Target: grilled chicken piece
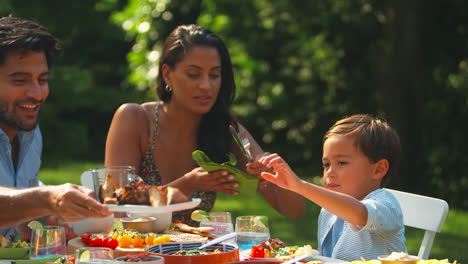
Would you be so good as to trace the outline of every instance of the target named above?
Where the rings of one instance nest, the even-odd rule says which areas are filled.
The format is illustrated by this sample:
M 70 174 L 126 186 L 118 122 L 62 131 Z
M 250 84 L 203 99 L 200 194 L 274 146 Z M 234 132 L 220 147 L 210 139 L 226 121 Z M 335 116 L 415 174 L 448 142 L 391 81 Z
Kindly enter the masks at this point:
M 152 188 L 148 189 L 149 199 L 151 205 L 156 207 L 164 205 L 168 204 L 167 203 L 167 187 L 163 186 L 152 186 L 150 187 Z
M 131 204 L 159 206 L 166 205 L 167 203 L 167 187 L 163 186 L 159 186 L 147 185 L 141 180 L 134 181 L 120 188 L 115 184 L 115 179 L 111 174 L 107 174 L 105 178 L 104 185 L 100 186 L 99 197 L 102 202 L 106 204 Z
M 102 202 L 106 204 L 111 204 L 109 203 L 115 204 L 117 201 L 114 193 L 117 188 L 117 186 L 115 183 L 114 177 L 109 173 L 108 173 L 105 178 L 104 185 L 100 185 L 99 197 Z
M 129 204 L 148 205 L 157 206 L 166 205 L 166 198 L 167 192 L 166 187 L 160 186 L 147 185 L 140 181 L 133 181 L 122 188 L 116 189 L 115 194 L 119 204 Z

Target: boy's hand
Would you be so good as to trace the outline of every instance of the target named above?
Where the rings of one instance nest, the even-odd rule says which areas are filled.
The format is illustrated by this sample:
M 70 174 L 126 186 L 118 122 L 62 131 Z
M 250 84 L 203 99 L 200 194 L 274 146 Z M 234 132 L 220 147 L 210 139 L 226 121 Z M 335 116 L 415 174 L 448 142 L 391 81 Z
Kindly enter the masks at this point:
M 262 154 L 257 156 L 250 162 L 246 164 L 246 172 L 250 175 L 257 177 L 259 181 L 258 184 L 260 185 L 264 185 L 268 183 L 261 175 L 264 172 L 272 172 L 274 171 L 270 168 L 259 162 L 260 159 L 269 155 L 271 155 L 271 153 L 266 152 Z
M 260 158 L 258 162 L 264 165 L 268 168 L 273 168 L 275 175 L 271 173 L 267 172 L 262 172 L 261 175 L 262 178 L 275 184 L 282 188 L 294 190 L 299 183 L 300 180 L 285 161 L 276 153 Z

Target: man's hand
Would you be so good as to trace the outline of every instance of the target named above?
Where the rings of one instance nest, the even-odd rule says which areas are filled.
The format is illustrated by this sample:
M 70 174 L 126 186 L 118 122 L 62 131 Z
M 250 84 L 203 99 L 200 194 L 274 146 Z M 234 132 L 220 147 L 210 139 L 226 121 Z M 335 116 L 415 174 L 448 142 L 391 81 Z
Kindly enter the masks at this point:
M 72 223 L 85 218 L 94 217 L 104 217 L 113 214 L 107 208 L 94 199 L 95 195 L 93 191 L 85 187 L 67 183 L 62 185 L 52 186 L 46 186 L 49 197 L 49 205 L 54 215 L 55 215 L 66 222 Z

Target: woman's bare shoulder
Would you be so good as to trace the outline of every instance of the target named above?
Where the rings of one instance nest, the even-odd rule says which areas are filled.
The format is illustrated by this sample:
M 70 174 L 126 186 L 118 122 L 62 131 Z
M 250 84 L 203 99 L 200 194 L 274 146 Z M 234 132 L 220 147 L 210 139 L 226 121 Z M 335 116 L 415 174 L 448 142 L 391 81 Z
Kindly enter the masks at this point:
M 116 114 L 127 116 L 134 118 L 144 117 L 150 113 L 150 112 L 154 112 L 154 108 L 156 104 L 156 102 L 149 102 L 141 104 L 131 103 L 127 103 L 123 104 L 117 109 Z
M 134 103 L 125 103 L 120 106 L 116 111 L 114 117 L 114 121 L 120 122 L 124 122 L 128 124 L 135 125 L 139 124 L 144 126 L 147 122 L 147 109 L 141 105 Z

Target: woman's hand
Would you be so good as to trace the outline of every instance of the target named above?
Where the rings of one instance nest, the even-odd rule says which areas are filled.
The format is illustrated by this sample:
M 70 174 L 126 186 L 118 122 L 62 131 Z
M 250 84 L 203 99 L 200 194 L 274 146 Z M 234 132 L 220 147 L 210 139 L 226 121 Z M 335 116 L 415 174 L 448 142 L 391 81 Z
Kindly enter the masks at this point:
M 172 204 L 181 203 L 189 200 L 188 199 L 188 198 L 182 191 L 177 188 L 167 186 L 167 204 Z
M 228 194 L 238 194 L 239 192 L 233 189 L 239 186 L 238 182 L 234 181 L 234 176 L 230 174 L 226 171 L 222 171 L 208 172 L 204 170 L 199 166 L 183 176 L 182 179 L 185 179 L 183 185 L 178 187 L 189 197 L 188 193 L 192 193 L 196 191 L 213 191 L 220 192 Z

